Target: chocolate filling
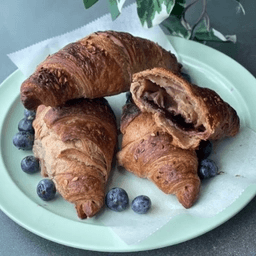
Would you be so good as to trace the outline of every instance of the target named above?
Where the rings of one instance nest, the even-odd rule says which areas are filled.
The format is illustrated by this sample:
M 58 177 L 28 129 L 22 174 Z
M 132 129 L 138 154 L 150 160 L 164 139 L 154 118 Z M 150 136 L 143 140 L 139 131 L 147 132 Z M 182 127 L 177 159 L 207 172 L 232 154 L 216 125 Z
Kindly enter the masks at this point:
M 171 121 L 177 128 L 185 132 L 192 133 L 196 132 L 197 133 L 206 131 L 202 123 L 201 125 L 197 125 L 197 120 L 189 120 L 183 115 L 177 111 L 179 102 L 175 101 L 174 97 L 177 93 L 181 94 L 183 92 L 174 89 L 173 96 L 167 93 L 166 88 L 160 87 L 156 84 L 150 81 L 147 81 L 146 90 L 143 95 L 143 99 L 146 103 L 150 105 L 150 107 L 159 112 L 164 114 L 167 119 Z M 178 98 L 182 98 L 184 103 L 184 98 L 188 101 L 183 105 L 191 104 L 190 108 L 194 108 L 193 107 L 189 99 L 185 96 L 186 97 L 182 96 Z

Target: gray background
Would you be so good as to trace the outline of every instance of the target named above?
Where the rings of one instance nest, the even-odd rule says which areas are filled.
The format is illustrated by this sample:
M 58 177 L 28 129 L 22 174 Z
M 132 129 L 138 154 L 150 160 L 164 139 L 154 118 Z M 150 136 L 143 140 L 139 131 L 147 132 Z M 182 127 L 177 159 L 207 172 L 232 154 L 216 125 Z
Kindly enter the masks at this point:
M 231 219 L 219 227 L 199 237 L 183 243 L 169 247 L 146 252 L 124 253 L 112 253 L 94 252 L 76 249 L 57 244 L 39 237 L 19 226 L 0 211 L 0 255 L 95 255 L 99 256 L 112 255 L 154 255 L 158 256 L 179 255 L 216 255 L 256 255 L 256 198 L 254 198 L 243 210 Z M 107 0 L 101 0 L 87 12 L 84 8 L 82 0 L 61 0 L 49 1 L 43 0 L 39 1 L 31 0 L 17 1 L 19 0 L 0 0 L 0 83 L 16 69 L 15 65 L 10 61 L 6 54 L 13 52 L 50 37 L 61 34 L 86 24 L 89 21 L 108 12 Z M 235 8 L 235 4 L 233 0 L 208 0 L 208 13 L 211 19 L 212 26 L 226 34 L 236 34 L 238 39 L 237 44 L 227 43 L 208 43 L 206 44 L 228 55 L 241 64 L 255 76 L 256 74 L 256 33 L 255 29 L 256 19 L 256 4 L 255 0 L 241 0 L 246 12 L 245 16 L 240 13 L 236 14 Z M 193 9 L 190 14 L 192 19 L 197 10 Z M 133 0 L 126 0 L 129 4 Z

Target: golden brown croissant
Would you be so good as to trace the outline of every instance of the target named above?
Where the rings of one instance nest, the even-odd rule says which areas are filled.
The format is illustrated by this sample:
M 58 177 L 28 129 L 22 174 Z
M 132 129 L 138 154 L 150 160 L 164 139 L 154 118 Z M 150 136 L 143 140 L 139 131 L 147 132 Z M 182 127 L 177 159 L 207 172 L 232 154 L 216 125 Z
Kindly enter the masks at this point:
M 52 179 L 56 185 L 57 191 L 68 201 L 75 204 L 78 216 L 81 218 L 85 218 L 93 216 L 104 206 L 105 188 L 109 176 L 113 156 L 116 149 L 117 135 L 116 121 L 113 113 L 105 99 L 79 99 L 70 101 L 59 107 L 53 108 L 40 105 L 37 110 L 36 118 L 33 124 L 35 131 L 35 140 L 33 150 L 35 157 L 39 158 L 41 166 L 41 174 Z
M 228 103 L 224 102 L 218 94 L 212 90 L 191 84 L 181 77 L 181 76 L 163 68 L 155 68 L 151 70 L 146 70 L 138 73 L 133 76 L 133 82 L 131 86 L 131 91 L 134 102 L 142 112 L 147 112 L 152 113 L 155 121 L 157 125 L 173 136 L 173 140 L 172 144 L 185 149 L 196 148 L 199 144 L 200 140 L 205 140 L 209 139 L 214 140 L 220 139 L 226 136 L 233 136 L 237 134 L 239 130 L 239 118 L 236 112 Z
M 111 31 L 94 33 L 76 42 L 69 44 L 54 54 L 49 56 L 38 66 L 33 74 L 27 79 L 23 83 L 21 87 L 21 100 L 26 108 L 30 109 L 34 109 L 41 104 L 54 107 L 62 104 L 71 99 L 78 98 L 98 98 L 112 95 L 129 90 L 133 74 L 146 69 L 156 67 L 164 67 L 170 69 L 174 72 L 180 72 L 181 66 L 174 55 L 164 49 L 155 43 L 146 39 L 135 37 L 128 33 Z
M 200 180 L 197 174 L 198 168 L 198 163 L 197 156 L 194 150 L 187 150 L 176 147 L 172 145 L 172 136 L 157 126 L 153 118 L 151 113 L 142 113 L 133 103 L 129 103 L 124 106 L 121 121 L 121 132 L 123 133 L 122 150 L 117 155 L 118 163 L 127 170 L 142 178 L 147 178 L 155 183 L 164 193 L 171 194 L 175 194 L 180 203 L 186 208 L 191 207 L 197 199 L 200 191 Z

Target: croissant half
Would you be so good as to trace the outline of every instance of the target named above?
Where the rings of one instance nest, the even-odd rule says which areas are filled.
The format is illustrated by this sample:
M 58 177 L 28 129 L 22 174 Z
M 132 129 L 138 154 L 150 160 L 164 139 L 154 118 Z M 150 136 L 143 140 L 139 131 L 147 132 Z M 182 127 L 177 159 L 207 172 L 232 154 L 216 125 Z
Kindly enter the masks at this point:
M 157 187 L 161 189 L 164 193 L 171 194 L 175 194 L 180 203 L 186 208 L 191 207 L 197 199 L 200 191 L 200 180 L 197 174 L 198 162 L 196 154 L 194 150 L 186 150 L 173 146 L 172 141 L 172 136 L 157 126 L 153 118 L 151 113 L 142 113 L 133 103 L 129 103 L 123 107 L 123 113 L 121 123 L 121 131 L 123 135 L 122 146 L 122 150 L 117 155 L 118 163 L 126 169 L 139 177 L 148 179 L 155 183 Z
M 101 209 L 104 204 L 105 189 L 111 169 L 112 159 L 116 149 L 117 135 L 117 130 L 115 117 L 111 109 L 106 100 L 102 99 L 97 99 L 93 100 L 87 99 L 79 99 L 67 102 L 66 104 L 55 108 L 40 105 L 37 110 L 36 118 L 33 123 L 35 131 L 35 140 L 33 150 L 35 157 L 39 158 L 41 166 L 41 174 L 52 179 L 56 185 L 57 191 L 68 201 L 75 204 L 78 216 L 82 218 L 92 217 Z
M 239 118 L 236 112 L 228 103 L 224 102 L 218 94 L 212 90 L 207 88 L 203 88 L 190 83 L 177 74 L 163 68 L 154 68 L 154 69 L 142 71 L 134 75 L 131 87 L 131 91 L 134 102 L 142 112 L 152 113 L 155 121 L 157 125 L 173 136 L 173 145 L 186 149 L 194 149 L 199 146 L 200 140 L 215 140 L 220 139 L 226 136 L 235 136 L 239 130 Z
M 163 67 L 170 69 L 174 72 L 180 72 L 181 66 L 174 55 L 164 49 L 157 44 L 146 39 L 135 37 L 128 33 L 111 31 L 94 33 L 76 42 L 69 44 L 54 54 L 50 55 L 38 66 L 33 74 L 23 82 L 20 91 L 22 104 L 28 109 L 34 109 L 41 104 L 54 107 L 62 104 L 71 99 L 78 98 L 98 98 L 112 95 L 129 90 L 133 74 L 143 70 L 155 67 Z

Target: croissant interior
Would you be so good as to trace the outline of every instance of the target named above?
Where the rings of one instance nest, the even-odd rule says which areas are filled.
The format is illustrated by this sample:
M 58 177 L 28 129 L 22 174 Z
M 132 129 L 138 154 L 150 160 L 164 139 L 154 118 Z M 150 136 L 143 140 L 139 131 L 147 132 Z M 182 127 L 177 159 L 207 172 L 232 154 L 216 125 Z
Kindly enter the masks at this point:
M 177 82 L 168 80 L 166 78 L 162 78 L 160 82 L 158 77 L 150 77 L 149 75 L 148 80 L 142 81 L 143 85 L 143 91 L 141 97 L 145 100 L 146 104 L 150 104 L 151 108 L 156 109 L 160 112 L 163 113 L 170 123 L 177 128 L 182 130 L 187 133 L 191 134 L 200 132 L 204 132 L 206 128 L 204 126 L 205 120 L 205 116 L 199 116 L 198 113 L 200 113 L 200 105 L 199 107 L 196 101 L 195 101 L 187 95 L 183 88 L 178 85 Z M 169 85 L 166 87 L 161 87 L 157 84 L 161 84 L 159 83 Z
M 174 140 L 174 145 L 185 149 L 198 147 L 201 140 L 206 140 L 211 139 L 213 140 L 222 138 L 226 136 L 232 136 L 236 135 L 239 129 L 239 118 L 236 112 L 228 103 L 224 102 L 218 94 L 212 90 L 195 85 L 190 83 L 177 74 L 163 68 L 154 68 L 154 69 L 142 71 L 134 75 L 131 87 L 131 91 L 134 102 L 142 112 L 152 113 L 158 126 L 162 128 L 172 135 Z

